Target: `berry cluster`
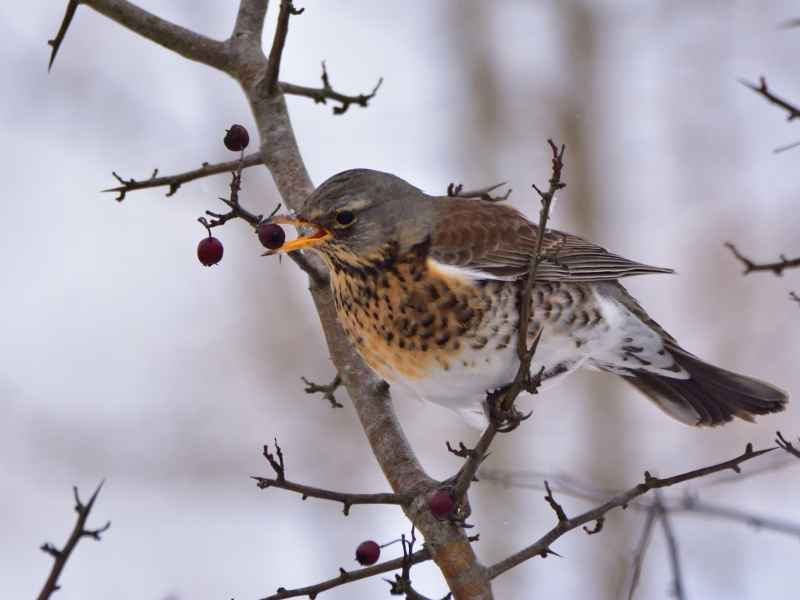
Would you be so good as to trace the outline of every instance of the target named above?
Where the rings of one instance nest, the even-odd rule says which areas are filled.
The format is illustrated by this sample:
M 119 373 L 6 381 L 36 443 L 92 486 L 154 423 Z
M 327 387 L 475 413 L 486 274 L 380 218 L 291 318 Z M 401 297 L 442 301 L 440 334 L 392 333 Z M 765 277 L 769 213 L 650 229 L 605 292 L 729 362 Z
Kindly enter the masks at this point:
M 197 254 L 199 261 L 205 266 L 217 265 L 222 259 L 224 250 L 221 242 L 211 235 L 211 227 L 224 223 L 224 219 L 210 224 L 204 218 L 198 219 L 206 228 L 208 232 L 208 237 L 203 239 L 198 245 Z M 249 144 L 249 134 L 244 126 L 234 124 L 226 133 L 223 142 L 226 148 L 232 151 L 240 152 L 239 168 L 236 177 L 240 179 L 243 167 L 244 151 Z M 257 229 L 258 238 L 261 244 L 269 250 L 278 250 L 285 242 L 285 232 L 279 225 L 266 222 L 260 224 Z M 235 201 L 234 191 L 232 191 L 231 202 Z M 235 178 L 235 189 L 238 190 L 238 182 Z M 219 216 L 212 213 L 207 213 L 213 216 Z

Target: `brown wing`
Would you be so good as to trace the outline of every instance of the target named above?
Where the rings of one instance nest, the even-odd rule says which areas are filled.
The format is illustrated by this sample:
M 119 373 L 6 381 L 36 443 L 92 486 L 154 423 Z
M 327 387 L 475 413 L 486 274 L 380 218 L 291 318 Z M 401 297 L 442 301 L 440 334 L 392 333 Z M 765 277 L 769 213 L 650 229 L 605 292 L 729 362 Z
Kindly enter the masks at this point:
M 493 278 L 510 279 L 522 278 L 528 272 L 535 249 L 538 227 L 529 221 L 517 209 L 480 200 L 442 198 L 437 200 L 450 204 L 432 233 L 430 255 L 436 261 L 444 264 L 482 272 Z M 546 230 L 543 246 L 544 259 L 540 263 L 537 275 L 538 281 L 591 281 L 615 279 L 630 276 L 655 273 L 673 273 L 672 270 L 641 264 L 611 253 L 605 249 L 576 236 L 554 230 Z

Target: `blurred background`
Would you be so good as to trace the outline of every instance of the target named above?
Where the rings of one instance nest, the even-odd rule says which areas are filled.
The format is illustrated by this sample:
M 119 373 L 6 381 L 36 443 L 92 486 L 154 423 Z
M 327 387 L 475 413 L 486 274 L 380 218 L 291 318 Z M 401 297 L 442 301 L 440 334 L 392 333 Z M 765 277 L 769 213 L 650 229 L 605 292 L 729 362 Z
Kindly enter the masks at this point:
M 337 576 L 338 568 L 355 569 L 354 548 L 365 539 L 387 542 L 409 532 L 408 522 L 395 507 L 355 507 L 346 519 L 338 505 L 256 487 L 250 476 L 272 476 L 261 446 L 279 439 L 290 480 L 350 492 L 389 491 L 342 389 L 343 410 L 304 392 L 300 376 L 325 384 L 334 376 L 304 277 L 291 262 L 267 258 L 248 226 L 236 221 L 215 232 L 226 247 L 221 265 L 203 269 L 194 252 L 205 231 L 195 220 L 229 193 L 227 174 L 188 184 L 168 199 L 163 189 L 131 193 L 121 205 L 99 190 L 116 186 L 112 171 L 125 178 L 177 173 L 233 158 L 220 141 L 232 122 L 255 130 L 244 96 L 226 76 L 175 56 L 81 6 L 49 76 L 46 64 L 67 0 L 0 4 L 0 150 L 3 187 L 0 256 L 0 597 L 36 597 L 53 563 L 38 547 L 47 540 L 62 547 L 74 524 L 72 485 L 86 498 L 106 478 L 88 525 L 113 524 L 100 543 L 84 539 L 67 565 L 57 598 L 183 599 L 252 599 Z M 624 283 L 654 317 L 690 351 L 716 364 L 773 382 L 796 398 L 786 413 L 712 430 L 693 430 L 669 419 L 637 393 L 608 375 L 584 372 L 520 405 L 534 414 L 519 430 L 497 439 L 488 468 L 569 476 L 593 488 L 622 489 L 637 484 L 644 470 L 665 477 L 735 457 L 748 442 L 768 447 L 779 428 L 790 440 L 800 435 L 800 307 L 788 299 L 790 289 L 800 293 L 800 271 L 743 276 L 725 241 L 759 262 L 800 255 L 800 149 L 774 154 L 773 149 L 800 140 L 800 128 L 737 80 L 765 77 L 776 93 L 800 103 L 800 28 L 782 30 L 778 24 L 800 15 L 800 5 L 787 1 L 481 0 L 307 2 L 304 15 L 292 19 L 280 79 L 317 87 L 324 59 L 336 91 L 366 94 L 382 76 L 385 82 L 368 109 L 353 107 L 342 117 L 304 98 L 288 98 L 294 128 L 314 184 L 350 167 L 391 171 L 430 193 L 443 194 L 450 181 L 472 188 L 508 181 L 513 204 L 534 217 L 540 206 L 530 184 L 546 185 L 550 167 L 547 137 L 567 145 L 565 181 L 551 225 L 590 239 L 634 260 L 675 269 L 679 275 L 632 278 Z M 798 540 L 789 535 L 689 514 L 673 518 L 688 598 L 795 599 L 800 583 Z M 497 598 L 615 598 L 645 520 L 643 513 L 616 510 L 597 537 L 574 531 L 552 546 L 563 558 L 533 559 L 495 581 Z M 478 555 L 488 565 L 536 540 L 557 522 L 538 490 L 505 489 L 484 480 L 471 491 Z M 671 498 L 691 489 L 706 502 L 800 523 L 800 469 L 795 461 L 734 483 L 695 483 L 666 491 Z M 473 444 L 479 434 L 443 409 L 396 396 L 396 410 L 423 464 L 434 477 L 447 478 L 461 466 L 444 442 Z M 233 28 L 237 1 L 145 0 L 139 6 L 213 38 L 225 39 Z M 636 598 L 668 598 L 672 587 L 664 537 L 655 531 Z M 253 212 L 270 212 L 280 200 L 265 168 L 246 170 L 241 198 Z M 324 593 L 326 599 L 389 597 L 387 584 L 378 577 Z M 439 572 L 428 563 L 411 571 L 416 588 L 432 598 L 447 593 Z M 590 502 L 559 496 L 569 516 L 589 508 Z M 270 45 L 277 9 L 272 5 L 265 32 Z M 401 555 L 398 545 L 383 550 L 386 558 Z

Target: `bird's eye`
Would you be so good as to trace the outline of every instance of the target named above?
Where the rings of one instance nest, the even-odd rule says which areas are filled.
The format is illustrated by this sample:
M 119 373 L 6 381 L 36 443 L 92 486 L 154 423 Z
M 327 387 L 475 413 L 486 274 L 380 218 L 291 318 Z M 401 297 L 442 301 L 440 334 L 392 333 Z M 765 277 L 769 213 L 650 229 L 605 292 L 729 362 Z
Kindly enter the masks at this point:
M 355 215 L 353 211 L 349 210 L 339 210 L 334 217 L 334 221 L 339 225 L 345 227 L 351 225 L 355 220 Z

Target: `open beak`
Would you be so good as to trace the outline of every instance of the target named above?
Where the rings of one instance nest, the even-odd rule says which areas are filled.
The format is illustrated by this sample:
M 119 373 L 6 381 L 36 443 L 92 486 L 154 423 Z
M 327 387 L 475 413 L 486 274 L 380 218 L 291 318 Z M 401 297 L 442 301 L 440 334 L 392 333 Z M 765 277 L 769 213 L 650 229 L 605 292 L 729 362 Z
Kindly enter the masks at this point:
M 304 227 L 312 230 L 308 234 L 285 243 L 278 249 L 265 252 L 264 255 L 270 255 L 278 253 L 284 253 L 311 247 L 316 243 L 330 236 L 330 232 L 326 229 L 315 224 L 299 220 L 287 215 L 275 215 L 266 222 L 282 225 L 292 225 L 298 227 Z

